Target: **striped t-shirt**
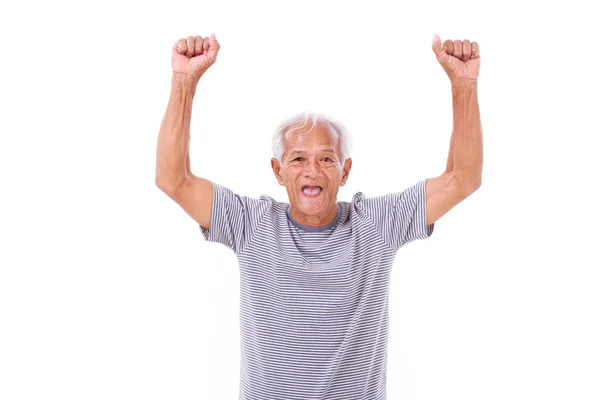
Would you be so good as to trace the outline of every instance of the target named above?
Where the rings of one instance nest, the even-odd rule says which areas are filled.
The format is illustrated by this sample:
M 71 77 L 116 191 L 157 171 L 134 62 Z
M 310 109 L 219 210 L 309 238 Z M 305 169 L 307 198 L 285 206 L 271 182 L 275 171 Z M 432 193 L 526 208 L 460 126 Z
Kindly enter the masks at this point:
M 240 272 L 240 308 L 241 358 L 239 399 L 247 400 L 386 400 L 386 382 L 388 327 L 388 295 L 392 265 L 397 249 L 413 240 L 429 238 L 435 225 L 426 226 L 426 210 L 425 179 L 401 192 L 369 198 L 361 192 L 354 194 L 351 202 L 339 201 L 337 218 L 326 226 L 315 228 L 301 225 L 290 216 L 288 204 L 264 195 L 257 199 L 239 195 L 220 185 L 213 183 L 214 192 L 210 232 L 200 226 L 203 237 L 209 241 L 221 243 L 234 251 L 237 256 Z

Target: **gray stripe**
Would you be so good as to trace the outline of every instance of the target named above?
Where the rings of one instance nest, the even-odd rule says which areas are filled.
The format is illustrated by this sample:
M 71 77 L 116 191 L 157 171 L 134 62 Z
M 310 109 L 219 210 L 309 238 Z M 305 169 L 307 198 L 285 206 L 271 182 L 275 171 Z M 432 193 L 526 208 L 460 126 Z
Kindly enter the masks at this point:
M 362 192 L 356 193 L 350 202 L 338 202 L 338 214 L 335 221 L 322 229 L 307 229 L 288 216 L 289 205 L 265 196 L 255 199 L 237 195 L 225 187 L 215 184 L 210 233 L 200 226 L 204 239 L 228 246 L 237 254 L 240 272 L 240 305 L 241 353 L 240 399 L 255 400 L 346 400 L 351 399 L 378 400 L 386 398 L 386 379 L 388 328 L 388 295 L 391 270 L 397 249 L 410 242 L 431 236 L 434 226 L 425 227 L 425 179 L 402 192 L 367 199 Z

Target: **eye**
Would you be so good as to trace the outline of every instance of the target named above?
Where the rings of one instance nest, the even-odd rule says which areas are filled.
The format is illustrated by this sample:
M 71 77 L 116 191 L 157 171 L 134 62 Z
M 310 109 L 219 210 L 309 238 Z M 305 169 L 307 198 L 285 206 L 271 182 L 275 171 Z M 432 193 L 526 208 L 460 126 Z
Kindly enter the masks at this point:
M 302 161 L 302 157 L 297 157 L 292 161 Z
M 324 160 L 328 162 L 331 162 L 333 160 L 331 158 L 327 157 L 325 157 Z

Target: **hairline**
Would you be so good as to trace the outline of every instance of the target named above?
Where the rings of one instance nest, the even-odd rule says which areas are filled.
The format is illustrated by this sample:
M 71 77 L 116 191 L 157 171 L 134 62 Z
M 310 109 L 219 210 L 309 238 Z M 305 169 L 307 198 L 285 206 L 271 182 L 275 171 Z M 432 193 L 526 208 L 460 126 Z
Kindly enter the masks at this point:
M 312 125 L 307 133 L 311 132 L 320 124 L 327 125 L 329 130 L 337 133 L 339 152 L 339 156 L 343 165 L 346 160 L 350 158 L 351 138 L 344 126 L 339 122 L 332 118 L 316 112 L 305 111 L 294 115 L 286 119 L 280 124 L 273 134 L 272 147 L 273 157 L 282 163 L 285 152 L 285 139 L 290 133 L 303 128 L 308 124 L 309 120 L 312 120 Z

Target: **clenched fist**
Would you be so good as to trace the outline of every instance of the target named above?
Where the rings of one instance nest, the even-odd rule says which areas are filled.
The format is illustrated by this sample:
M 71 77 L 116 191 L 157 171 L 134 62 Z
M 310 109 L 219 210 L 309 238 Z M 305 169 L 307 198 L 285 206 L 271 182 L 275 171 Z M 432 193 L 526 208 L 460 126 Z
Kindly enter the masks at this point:
M 184 75 L 191 78 L 198 79 L 205 73 L 207 69 L 215 63 L 220 46 L 216 38 L 214 32 L 210 37 L 192 36 L 188 36 L 187 39 L 179 39 L 172 48 L 172 65 L 173 73 Z
M 461 80 L 466 80 L 475 81 L 478 79 L 480 67 L 480 52 L 478 43 L 467 40 L 447 40 L 442 44 L 440 37 L 434 34 L 432 48 L 437 58 L 453 84 Z

